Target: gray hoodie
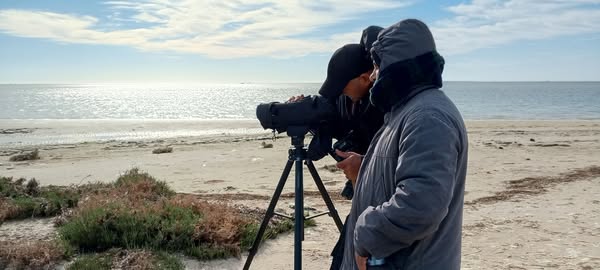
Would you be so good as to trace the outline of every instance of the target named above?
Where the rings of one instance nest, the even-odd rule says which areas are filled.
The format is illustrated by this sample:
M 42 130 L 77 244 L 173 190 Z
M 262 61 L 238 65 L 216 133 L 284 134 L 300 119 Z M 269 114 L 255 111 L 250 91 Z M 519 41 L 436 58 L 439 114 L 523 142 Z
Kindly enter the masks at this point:
M 372 51 L 379 64 L 380 72 L 393 80 L 404 77 L 403 82 L 387 82 L 375 90 L 394 94 L 383 95 L 385 102 L 391 102 L 382 127 L 375 136 L 362 163 L 347 225 L 345 248 L 342 269 L 358 269 L 355 260 L 355 254 L 385 259 L 386 265 L 376 269 L 460 269 L 461 249 L 461 233 L 464 189 L 467 166 L 467 135 L 461 115 L 450 99 L 432 83 L 435 79 L 414 79 L 438 77 L 441 85 L 441 69 L 436 76 L 413 74 L 408 77 L 398 73 L 413 70 L 429 74 L 433 70 L 417 63 L 428 63 L 429 56 L 416 62 L 411 61 L 436 50 L 429 29 L 422 22 L 415 20 L 404 20 L 382 31 Z M 407 60 L 414 63 L 403 64 Z

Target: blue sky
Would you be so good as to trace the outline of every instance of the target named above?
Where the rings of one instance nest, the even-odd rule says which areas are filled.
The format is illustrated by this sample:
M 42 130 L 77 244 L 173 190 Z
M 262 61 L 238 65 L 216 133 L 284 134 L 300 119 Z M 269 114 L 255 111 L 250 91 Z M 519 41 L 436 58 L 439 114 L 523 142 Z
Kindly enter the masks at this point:
M 0 4 L 0 83 L 85 83 L 190 82 L 213 83 L 264 82 L 320 82 L 324 79 L 328 60 L 334 50 L 345 44 L 358 42 L 361 30 L 368 25 L 388 26 L 404 18 L 418 18 L 427 23 L 433 32 L 439 51 L 446 59 L 445 80 L 458 81 L 600 81 L 600 0 L 520 0 L 504 1 L 486 0 L 464 1 L 343 0 L 307 1 L 269 0 L 176 1 L 156 0 L 134 1 L 62 1 L 2 0 Z

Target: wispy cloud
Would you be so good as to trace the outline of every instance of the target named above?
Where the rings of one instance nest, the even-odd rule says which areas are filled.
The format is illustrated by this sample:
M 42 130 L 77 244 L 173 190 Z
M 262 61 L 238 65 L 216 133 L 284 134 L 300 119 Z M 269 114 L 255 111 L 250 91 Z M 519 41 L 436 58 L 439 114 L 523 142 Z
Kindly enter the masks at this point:
M 234 0 L 212 1 L 190 0 L 177 1 L 157 0 L 140 0 L 136 1 L 108 1 L 103 4 L 113 12 L 109 17 L 94 17 L 89 14 L 63 14 L 41 11 L 7 9 L 0 11 L 0 32 L 23 37 L 44 38 L 67 43 L 123 45 L 149 51 L 170 51 L 199 54 L 216 58 L 232 58 L 257 56 L 286 57 L 302 56 L 311 53 L 330 53 L 344 43 L 357 42 L 360 29 L 323 36 L 321 30 L 327 27 L 338 27 L 355 20 L 369 21 L 363 17 L 371 12 L 405 7 L 416 1 L 378 0 L 328 0 L 319 2 L 282 0 Z M 441 52 L 446 55 L 465 53 L 476 49 L 499 46 L 521 40 L 535 40 L 589 33 L 600 33 L 600 0 L 474 0 L 467 3 L 445 7 L 453 15 L 446 19 L 430 23 Z
M 45 38 L 68 43 L 85 43 L 127 45 L 143 50 L 195 53 L 217 58 L 230 58 L 255 56 L 293 57 L 318 52 L 331 52 L 342 44 L 350 42 L 358 42 L 360 28 L 351 33 L 339 33 L 324 37 L 311 37 L 312 32 L 323 27 L 337 25 L 360 18 L 360 15 L 369 12 L 406 6 L 408 2 L 389 0 L 334 0 L 322 1 L 317 5 L 296 1 L 274 0 L 269 1 L 249 0 L 205 1 L 189 0 L 176 2 L 161 0 L 148 0 L 146 1 L 111 1 L 104 3 L 115 12 L 106 19 L 113 21 L 102 22 L 96 17 L 25 10 L 0 10 L 0 31 L 13 35 L 25 37 Z M 115 23 L 129 21 L 147 24 L 152 26 L 129 29 L 103 30 L 99 27 L 100 23 L 119 25 Z
M 496 0 L 475 0 L 470 3 L 451 6 L 446 8 L 455 15 L 452 18 L 436 22 L 432 28 L 440 49 L 445 54 L 459 54 L 482 48 L 498 46 L 521 40 L 538 40 L 564 36 L 600 32 L 600 1 L 596 0 L 512 0 L 508 1 Z

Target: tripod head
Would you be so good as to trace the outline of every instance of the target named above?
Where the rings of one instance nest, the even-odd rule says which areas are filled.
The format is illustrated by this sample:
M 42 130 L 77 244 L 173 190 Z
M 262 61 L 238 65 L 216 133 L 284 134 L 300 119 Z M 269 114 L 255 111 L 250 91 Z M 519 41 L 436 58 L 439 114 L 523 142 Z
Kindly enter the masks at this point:
M 291 137 L 292 145 L 296 148 L 303 148 L 304 146 L 304 139 L 306 135 L 310 130 L 308 126 L 289 126 L 286 132 L 289 137 Z

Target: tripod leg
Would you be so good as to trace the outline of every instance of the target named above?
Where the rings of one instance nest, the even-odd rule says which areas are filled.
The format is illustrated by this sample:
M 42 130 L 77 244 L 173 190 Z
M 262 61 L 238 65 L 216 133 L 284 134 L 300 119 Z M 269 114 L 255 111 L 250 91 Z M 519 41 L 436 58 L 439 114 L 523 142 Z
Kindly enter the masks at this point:
M 319 190 L 321 195 L 322 195 L 323 199 L 327 206 L 330 214 L 334 220 L 339 231 L 342 231 L 343 224 L 340 218 L 326 189 L 323 184 L 321 179 L 315 167 L 311 160 L 307 160 L 306 163 L 309 170 Z
M 295 215 L 294 252 L 294 270 L 301 270 L 302 266 L 302 245 L 304 230 L 304 217 L 303 194 L 303 174 L 302 170 L 303 168 L 302 159 L 296 159 L 295 192 Z
M 272 197 L 264 218 L 259 229 L 256 237 L 250 250 L 243 269 L 248 270 L 257 251 L 265 231 L 270 220 L 273 216 L 277 202 L 281 194 L 294 162 L 293 160 L 288 160 L 285 167 L 278 184 Z

